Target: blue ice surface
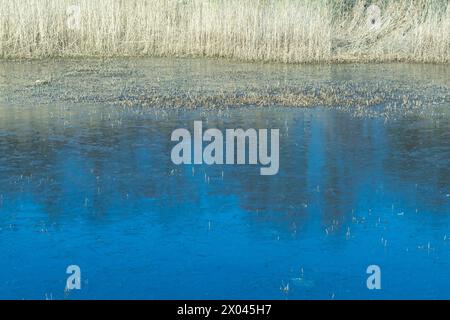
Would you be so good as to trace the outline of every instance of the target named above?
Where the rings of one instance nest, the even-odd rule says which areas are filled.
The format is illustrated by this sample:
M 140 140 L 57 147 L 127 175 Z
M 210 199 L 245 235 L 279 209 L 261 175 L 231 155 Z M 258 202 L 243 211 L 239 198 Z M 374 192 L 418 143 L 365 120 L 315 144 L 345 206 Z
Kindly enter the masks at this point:
M 430 121 L 416 120 L 386 122 L 379 118 L 360 118 L 333 109 L 249 108 L 234 111 L 224 120 L 214 112 L 186 111 L 163 119 L 123 117 L 121 127 L 116 129 L 106 122 L 93 126 L 86 121 L 62 131 L 18 127 L 2 133 L 0 140 L 0 297 L 11 299 L 328 299 L 450 298 L 450 217 L 449 130 Z M 189 165 L 175 166 L 170 159 L 170 133 L 177 128 L 191 128 L 194 121 L 208 118 L 208 127 L 227 128 L 280 128 L 280 170 L 276 176 L 260 176 L 259 166 L 241 165 Z M 81 290 L 65 291 L 68 265 L 78 265 L 81 269 Z M 381 269 L 381 290 L 367 290 L 368 265 L 378 265 Z

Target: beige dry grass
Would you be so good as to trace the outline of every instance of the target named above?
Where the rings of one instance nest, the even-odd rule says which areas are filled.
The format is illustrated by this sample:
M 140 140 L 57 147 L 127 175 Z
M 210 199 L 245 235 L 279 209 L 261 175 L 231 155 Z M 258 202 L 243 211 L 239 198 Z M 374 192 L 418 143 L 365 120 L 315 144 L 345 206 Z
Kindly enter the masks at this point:
M 244 0 L 6 0 L 0 0 L 0 58 L 31 58 L 89 56 L 166 56 L 221 57 L 250 61 L 272 61 L 297 63 L 312 62 L 377 61 L 404 61 L 449 63 L 450 59 L 450 6 L 448 0 L 387 0 L 373 1 L 381 11 L 373 10 L 370 0 Z M 77 6 L 81 11 L 77 22 Z

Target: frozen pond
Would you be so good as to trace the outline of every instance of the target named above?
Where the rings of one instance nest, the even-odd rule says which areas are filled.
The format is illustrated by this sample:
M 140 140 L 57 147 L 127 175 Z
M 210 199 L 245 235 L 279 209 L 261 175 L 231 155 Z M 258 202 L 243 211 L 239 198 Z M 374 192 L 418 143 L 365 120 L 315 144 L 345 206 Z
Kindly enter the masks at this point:
M 244 64 L 224 61 L 177 59 L 64 60 L 0 63 L 0 298 L 28 299 L 173 298 L 325 299 L 368 298 L 450 298 L 450 66 L 385 64 L 375 65 L 310 65 Z M 276 176 L 260 176 L 258 167 L 246 165 L 176 166 L 171 161 L 171 132 L 178 128 L 192 128 L 194 120 L 201 120 L 208 128 L 280 128 L 280 170 Z M 80 265 L 82 289 L 65 292 L 67 265 Z M 382 290 L 367 290 L 368 265 L 379 265 L 382 272 Z

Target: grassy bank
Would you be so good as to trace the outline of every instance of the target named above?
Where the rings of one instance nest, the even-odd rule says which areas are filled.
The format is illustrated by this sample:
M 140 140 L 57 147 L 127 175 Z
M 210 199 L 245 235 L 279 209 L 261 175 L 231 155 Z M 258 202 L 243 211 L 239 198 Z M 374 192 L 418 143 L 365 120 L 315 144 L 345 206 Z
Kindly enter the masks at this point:
M 450 5 L 448 0 L 386 0 L 374 1 L 341 0 L 121 0 L 0 0 L 0 58 L 25 58 L 89 56 L 193 56 L 222 57 L 250 61 L 309 62 L 361 61 L 402 61 L 450 63 Z

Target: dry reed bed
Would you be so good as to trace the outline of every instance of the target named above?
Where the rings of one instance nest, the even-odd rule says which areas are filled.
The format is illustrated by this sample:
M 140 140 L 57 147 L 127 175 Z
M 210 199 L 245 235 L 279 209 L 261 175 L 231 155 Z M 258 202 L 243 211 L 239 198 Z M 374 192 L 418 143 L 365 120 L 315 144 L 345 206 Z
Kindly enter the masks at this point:
M 400 61 L 448 63 L 450 59 L 450 6 L 448 0 L 400 0 L 396 1 L 328 0 L 94 0 L 0 0 L 0 58 L 27 58 L 93 56 L 183 56 L 222 57 L 248 61 L 311 62 L 362 61 Z M 367 8 L 374 3 L 380 8 L 380 14 Z

